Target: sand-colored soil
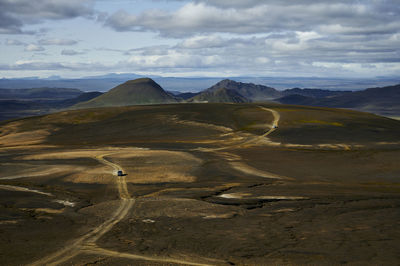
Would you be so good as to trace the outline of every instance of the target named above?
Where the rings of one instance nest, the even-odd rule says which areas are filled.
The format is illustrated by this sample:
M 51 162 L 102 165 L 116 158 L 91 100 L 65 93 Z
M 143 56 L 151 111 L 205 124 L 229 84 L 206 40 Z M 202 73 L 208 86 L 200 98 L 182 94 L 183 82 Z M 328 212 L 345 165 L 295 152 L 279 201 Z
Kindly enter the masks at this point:
M 35 193 L 48 196 L 52 196 L 52 194 L 50 193 L 45 192 L 33 189 L 29 189 L 29 188 L 15 186 L 7 185 L 0 185 L 0 189 L 2 189 L 14 191 L 26 192 Z
M 118 148 L 108 147 L 110 148 L 90 149 L 77 150 L 58 152 L 44 153 L 26 156 L 19 158 L 27 161 L 32 160 L 42 160 L 55 159 L 59 160 L 66 159 L 92 158 L 95 159 L 100 155 L 104 155 L 112 161 L 118 162 L 124 170 L 126 177 L 128 183 L 148 183 L 171 182 L 193 182 L 196 178 L 190 172 L 201 165 L 202 160 L 188 153 L 183 152 L 156 150 L 152 150 L 136 148 Z M 111 170 L 105 164 L 100 164 L 96 167 L 84 169 L 73 167 L 70 169 L 73 173 L 68 175 L 64 180 L 76 183 L 93 183 L 108 184 L 114 181 L 109 177 L 116 174 L 117 169 Z M 55 167 L 51 166 L 52 171 L 66 170 L 66 166 Z M 43 175 L 48 172 L 38 171 L 35 175 Z
M 20 131 L 20 126 L 21 128 L 22 122 L 13 122 L 1 127 L 0 136 L 0 147 L 19 146 L 26 146 L 39 144 L 43 142 L 48 135 L 50 135 L 50 130 L 44 128 L 31 131 Z

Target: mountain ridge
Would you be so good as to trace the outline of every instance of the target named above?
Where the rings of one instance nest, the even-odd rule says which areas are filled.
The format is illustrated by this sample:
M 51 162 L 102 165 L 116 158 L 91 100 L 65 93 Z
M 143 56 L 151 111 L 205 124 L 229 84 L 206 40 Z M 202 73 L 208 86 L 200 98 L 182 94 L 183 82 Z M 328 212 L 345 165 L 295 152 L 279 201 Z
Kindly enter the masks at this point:
M 375 113 L 382 115 L 395 116 L 400 115 L 400 84 L 391 86 L 370 88 L 364 90 L 341 94 L 329 97 L 317 98 L 296 94 L 289 95 L 276 99 L 277 102 L 284 104 L 290 104 L 316 106 L 338 108 L 346 108 Z
M 247 98 L 243 96 L 238 92 L 237 91 L 232 89 L 228 89 L 224 87 L 223 87 L 211 90 L 206 90 L 199 94 L 189 99 L 188 102 L 199 102 L 220 103 L 245 103 L 250 102 Z
M 237 93 L 251 101 L 260 101 L 271 100 L 280 96 L 282 94 L 274 88 L 262 85 L 258 85 L 251 83 L 243 83 L 228 79 L 224 79 L 206 90 L 207 91 L 214 91 L 220 88 L 224 88 L 236 91 Z

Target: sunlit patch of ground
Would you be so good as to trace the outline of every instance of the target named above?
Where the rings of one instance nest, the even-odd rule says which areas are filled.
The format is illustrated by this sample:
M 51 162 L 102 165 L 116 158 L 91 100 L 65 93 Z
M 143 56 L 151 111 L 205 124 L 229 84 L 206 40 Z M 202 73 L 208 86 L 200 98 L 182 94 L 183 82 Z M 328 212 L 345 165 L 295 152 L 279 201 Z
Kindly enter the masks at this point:
M 316 124 L 325 125 L 336 126 L 343 127 L 344 126 L 343 123 L 337 122 L 326 121 L 316 120 L 299 120 L 298 123 L 303 124 Z
M 100 155 L 104 155 L 111 160 L 116 162 L 121 165 L 125 174 L 127 174 L 126 178 L 128 183 L 148 183 L 171 182 L 192 182 L 196 179 L 190 172 L 201 165 L 202 160 L 186 152 L 181 152 L 143 149 L 137 148 L 116 148 L 110 147 L 108 148 L 90 149 L 63 151 L 36 154 L 22 157 L 19 159 L 28 160 L 44 160 L 55 159 L 60 160 L 64 159 L 95 158 Z M 69 167 L 71 172 L 63 179 L 75 183 L 90 183 L 107 184 L 115 182 L 109 175 L 116 175 L 115 171 L 104 165 L 100 164 L 96 167 L 88 168 L 84 169 L 74 166 L 49 166 L 49 169 L 36 173 L 36 175 L 42 175 L 51 170 L 56 172 L 57 171 L 65 170 Z
M 202 160 L 189 153 L 172 151 L 150 150 L 137 150 L 134 152 L 124 152 L 113 154 L 108 157 L 122 166 L 127 175 L 126 178 L 128 183 L 149 183 L 172 182 L 192 182 L 197 178 L 191 172 L 202 164 Z
M 59 209 L 43 208 L 21 208 L 21 210 L 26 211 L 34 211 L 40 213 L 57 214 L 63 213 L 64 209 Z
M 20 122 L 14 122 L 2 127 L 1 128 L 0 143 L 0 147 L 13 146 L 22 146 L 38 144 L 42 143 L 45 139 L 50 134 L 49 130 L 45 129 L 36 130 L 32 131 L 24 132 L 18 132 L 18 127 L 20 126 Z
M 78 173 L 86 170 L 86 168 L 77 166 L 67 165 L 63 165 L 49 164 L 51 165 L 36 166 L 32 166 L 31 170 L 26 170 L 26 166 L 17 170 L 15 170 L 11 173 L 4 172 L 0 174 L 0 180 L 8 180 L 24 178 L 31 177 L 37 177 L 53 175 L 67 174 Z M 11 164 L 7 167 L 12 167 L 13 165 Z M 17 166 L 21 164 L 16 164 Z
M 200 122 L 187 120 L 179 119 L 180 118 L 176 115 L 173 115 L 165 118 L 167 119 L 173 123 L 187 125 L 195 127 L 202 127 L 211 129 L 223 132 L 224 133 L 228 133 L 234 131 L 231 128 L 213 124 Z
M 50 193 L 39 191 L 40 190 L 31 189 L 23 187 L 14 186 L 8 185 L 0 185 L 0 189 L 10 190 L 11 191 L 28 192 L 40 194 L 48 196 L 52 196 L 52 194 Z
M 275 179 L 291 179 L 286 177 L 264 171 L 259 170 L 241 162 L 232 162 L 229 164 L 233 167 L 232 168 L 245 174 L 258 176 L 261 177 Z

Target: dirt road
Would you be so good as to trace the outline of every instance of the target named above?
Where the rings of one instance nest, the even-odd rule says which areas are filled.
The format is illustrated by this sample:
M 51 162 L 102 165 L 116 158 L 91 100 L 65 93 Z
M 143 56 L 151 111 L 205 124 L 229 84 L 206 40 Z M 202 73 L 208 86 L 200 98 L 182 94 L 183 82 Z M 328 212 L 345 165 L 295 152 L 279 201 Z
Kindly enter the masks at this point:
M 242 148 L 253 145 L 257 144 L 265 140 L 265 138 L 273 132 L 278 128 L 280 118 L 280 114 L 276 111 L 272 109 L 261 106 L 257 106 L 261 109 L 272 113 L 273 117 L 273 120 L 270 126 L 270 129 L 263 134 L 259 136 L 252 137 L 252 138 L 240 143 L 224 146 L 226 147 L 214 148 L 203 148 L 197 149 L 206 152 L 211 152 L 215 153 L 219 155 L 223 158 L 230 157 L 228 160 L 232 168 L 236 170 L 244 173 L 271 179 L 282 179 L 291 180 L 292 178 L 287 177 L 264 171 L 259 170 L 252 167 L 246 164 L 240 158 L 235 158 L 236 156 L 234 154 L 221 152 L 228 149 L 237 148 Z
M 120 204 L 117 210 L 113 213 L 109 219 L 88 233 L 70 243 L 64 248 L 48 256 L 33 263 L 32 265 L 57 265 L 66 262 L 81 253 L 101 255 L 108 257 L 119 257 L 140 260 L 167 263 L 171 263 L 189 265 L 211 265 L 222 261 L 204 258 L 203 260 L 211 263 L 200 263 L 172 258 L 168 257 L 146 256 L 127 253 L 122 253 L 111 250 L 107 250 L 97 246 L 96 241 L 112 229 L 112 227 L 126 217 L 136 200 L 132 198 L 128 190 L 125 176 L 119 176 L 115 177 L 117 184 L 120 200 Z M 113 152 L 96 156 L 95 159 L 104 164 L 112 168 L 114 176 L 119 169 L 123 171 L 122 167 L 105 159 L 104 157 L 110 155 L 118 153 L 119 152 Z
M 135 202 L 135 199 L 131 197 L 128 190 L 125 176 L 115 176 L 118 170 L 123 170 L 121 166 L 114 163 L 103 158 L 114 154 L 118 154 L 118 151 L 114 152 L 98 155 L 94 157 L 99 162 L 112 168 L 118 189 L 120 200 L 119 208 L 112 214 L 110 218 L 90 232 L 75 240 L 64 248 L 32 264 L 33 265 L 57 265 L 66 262 L 81 253 L 102 255 L 106 257 L 121 257 L 140 260 L 151 261 L 155 261 L 163 263 L 170 263 L 190 265 L 208 265 L 223 262 L 205 258 L 206 264 L 183 260 L 176 259 L 168 257 L 153 257 L 107 250 L 97 246 L 96 241 L 109 231 L 128 214 Z M 272 122 L 271 127 L 267 132 L 243 143 L 232 145 L 222 148 L 210 149 L 211 152 L 218 152 L 223 149 L 252 145 L 257 143 L 276 130 L 280 117 L 279 113 L 271 109 L 259 106 L 262 109 L 271 112 L 274 118 Z M 253 168 L 252 171 L 253 174 L 271 178 L 281 178 L 270 173 L 260 174 L 261 171 L 256 172 Z M 240 167 L 235 167 L 241 169 L 246 168 L 242 162 Z
M 246 141 L 225 146 L 226 147 L 214 148 L 198 148 L 194 150 L 198 150 L 206 152 L 210 152 L 221 151 L 233 148 L 242 148 L 247 146 L 256 144 L 263 140 L 278 128 L 280 118 L 280 114 L 276 111 L 272 109 L 261 106 L 257 106 L 260 108 L 264 110 L 272 113 L 274 119 L 273 120 L 270 129 L 263 134 L 259 136 L 256 136 L 246 140 Z
M 249 140 L 244 143 L 237 145 L 237 147 L 243 147 L 252 144 L 256 144 L 264 139 L 269 135 L 275 131 L 278 127 L 280 118 L 280 114 L 276 111 L 272 109 L 261 106 L 257 106 L 260 108 L 266 111 L 268 111 L 272 113 L 274 120 L 272 121 L 271 128 L 262 135 L 259 136 L 253 139 Z
M 17 191 L 24 192 L 28 192 L 40 194 L 48 196 L 54 196 L 50 193 L 44 192 L 38 190 L 32 189 L 27 188 L 18 186 L 4 185 L 0 185 L 0 189 L 6 190 Z
M 280 114 L 276 111 L 272 109 L 260 106 L 258 106 L 262 109 L 271 112 L 274 118 L 271 129 L 261 136 L 259 137 L 265 137 L 267 136 L 273 132 L 278 128 L 280 118 Z
M 134 198 L 131 198 L 127 188 L 125 176 L 117 176 L 117 182 L 118 190 L 120 198 L 120 205 L 118 209 L 112 214 L 110 218 L 90 232 L 84 235 L 72 243 L 68 244 L 65 248 L 38 261 L 37 261 L 31 265 L 57 265 L 66 261 L 74 257 L 80 253 L 84 250 L 90 249 L 90 247 L 96 247 L 95 242 L 102 236 L 109 231 L 112 227 L 123 219 L 127 215 L 129 211 L 132 207 L 135 201 Z M 94 157 L 100 162 L 111 167 L 115 170 L 122 169 L 122 167 L 104 159 L 104 157 L 111 154 L 106 154 Z

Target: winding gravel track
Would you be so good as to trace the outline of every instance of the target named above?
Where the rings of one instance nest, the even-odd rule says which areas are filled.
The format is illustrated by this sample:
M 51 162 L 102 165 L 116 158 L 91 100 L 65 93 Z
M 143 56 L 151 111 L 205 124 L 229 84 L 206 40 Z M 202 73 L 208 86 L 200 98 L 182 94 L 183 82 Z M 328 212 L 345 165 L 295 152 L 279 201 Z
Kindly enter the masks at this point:
M 32 265 L 57 265 L 66 262 L 79 254 L 83 253 L 101 255 L 108 257 L 121 257 L 131 259 L 167 263 L 171 263 L 189 265 L 212 265 L 177 259 L 168 257 L 148 256 L 125 253 L 121 253 L 116 251 L 104 249 L 97 246 L 96 241 L 101 237 L 112 229 L 112 227 L 126 217 L 136 200 L 132 198 L 128 190 L 125 176 L 118 176 L 116 179 L 120 200 L 120 204 L 117 210 L 113 213 L 109 219 L 91 231 L 70 243 L 64 248 L 48 256 L 33 263 Z M 112 168 L 114 173 L 119 170 L 123 171 L 122 167 L 105 159 L 106 158 L 103 157 L 117 153 L 111 153 L 96 156 L 95 159 L 104 164 Z M 204 258 L 205 261 L 211 261 L 213 264 L 217 262 L 220 263 L 222 261 Z

